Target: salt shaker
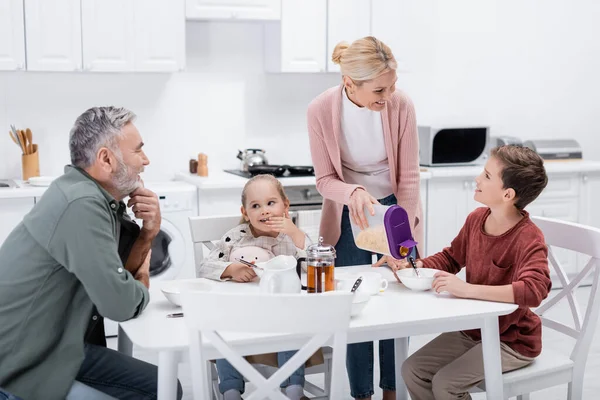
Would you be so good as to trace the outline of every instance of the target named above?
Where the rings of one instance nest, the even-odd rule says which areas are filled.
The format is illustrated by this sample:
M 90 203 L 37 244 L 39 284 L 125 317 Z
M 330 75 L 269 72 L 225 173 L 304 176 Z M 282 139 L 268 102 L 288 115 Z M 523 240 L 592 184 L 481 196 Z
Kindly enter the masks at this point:
M 198 156 L 198 161 L 197 172 L 198 176 L 200 176 L 204 177 L 208 176 L 207 155 L 203 153 L 199 153 Z

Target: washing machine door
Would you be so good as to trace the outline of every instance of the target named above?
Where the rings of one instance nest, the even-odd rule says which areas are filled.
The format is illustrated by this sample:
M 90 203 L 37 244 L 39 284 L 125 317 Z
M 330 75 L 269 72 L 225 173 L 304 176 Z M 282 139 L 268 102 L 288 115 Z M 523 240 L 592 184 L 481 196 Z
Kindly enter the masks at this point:
M 161 227 L 159 232 L 152 242 L 152 253 L 150 263 L 150 281 L 163 280 L 176 279 L 184 265 L 186 253 L 185 243 L 181 232 L 168 220 L 168 216 L 162 215 Z M 142 220 L 135 219 L 136 223 L 142 226 Z

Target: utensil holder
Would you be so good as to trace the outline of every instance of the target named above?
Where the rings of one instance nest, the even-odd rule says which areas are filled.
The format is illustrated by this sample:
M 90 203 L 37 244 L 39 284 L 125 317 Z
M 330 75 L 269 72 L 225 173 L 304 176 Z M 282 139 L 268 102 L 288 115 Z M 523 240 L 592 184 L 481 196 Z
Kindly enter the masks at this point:
M 31 177 L 36 177 L 40 176 L 39 161 L 38 145 L 33 143 L 33 153 L 29 154 L 22 154 L 22 178 L 25 182 Z

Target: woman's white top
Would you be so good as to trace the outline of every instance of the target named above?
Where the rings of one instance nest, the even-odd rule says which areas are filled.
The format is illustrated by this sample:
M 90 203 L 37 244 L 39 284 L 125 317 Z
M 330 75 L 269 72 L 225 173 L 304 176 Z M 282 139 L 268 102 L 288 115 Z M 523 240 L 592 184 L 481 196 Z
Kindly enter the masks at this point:
M 381 113 L 364 107 L 359 107 L 348 98 L 346 90 L 342 87 L 342 113 L 341 126 L 342 134 L 340 146 L 344 182 L 363 186 L 373 196 L 378 199 L 386 197 L 393 193 L 387 155 L 385 145 Z

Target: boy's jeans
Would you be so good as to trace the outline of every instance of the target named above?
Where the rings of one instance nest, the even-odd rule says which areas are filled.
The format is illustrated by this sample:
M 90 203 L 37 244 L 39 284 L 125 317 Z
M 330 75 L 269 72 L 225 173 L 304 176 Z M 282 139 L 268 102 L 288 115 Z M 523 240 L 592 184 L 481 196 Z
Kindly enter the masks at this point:
M 245 384 L 243 376 L 225 359 L 218 359 L 216 362 L 217 370 L 219 378 L 219 391 L 222 393 L 232 389 L 238 390 L 240 393 L 244 393 L 245 388 Z M 305 367 L 301 366 L 289 377 L 281 383 L 280 387 L 285 388 L 291 385 L 299 385 L 304 386 L 305 380 Z M 279 366 L 283 366 L 297 351 L 287 351 L 285 352 L 279 352 L 277 355 Z

